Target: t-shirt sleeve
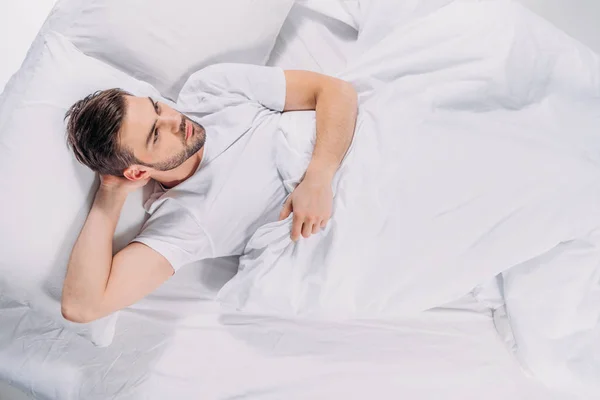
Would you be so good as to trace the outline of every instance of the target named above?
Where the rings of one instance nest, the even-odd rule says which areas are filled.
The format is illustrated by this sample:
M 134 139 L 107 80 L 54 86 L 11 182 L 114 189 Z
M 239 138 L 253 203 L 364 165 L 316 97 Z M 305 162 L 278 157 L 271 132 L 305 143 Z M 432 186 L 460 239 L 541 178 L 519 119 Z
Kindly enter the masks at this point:
M 180 93 L 177 103 L 182 105 L 193 104 L 202 94 L 206 94 L 231 100 L 256 102 L 270 109 L 281 112 L 284 110 L 286 93 L 286 82 L 283 69 L 279 67 L 261 66 L 251 64 L 231 63 L 221 63 L 208 66 L 191 75 Z M 218 102 L 214 106 L 219 107 Z
M 145 244 L 162 255 L 168 260 L 175 271 L 184 265 L 207 258 L 211 258 L 213 253 L 212 245 L 208 236 L 191 213 L 178 204 L 176 200 L 167 200 L 159 205 L 143 226 L 138 236 L 131 241 Z

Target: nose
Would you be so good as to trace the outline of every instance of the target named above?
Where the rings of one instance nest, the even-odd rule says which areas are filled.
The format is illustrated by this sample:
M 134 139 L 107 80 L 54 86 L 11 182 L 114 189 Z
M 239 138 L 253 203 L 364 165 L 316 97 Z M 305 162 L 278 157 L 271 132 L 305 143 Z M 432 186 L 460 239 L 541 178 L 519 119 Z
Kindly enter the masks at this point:
M 170 132 L 174 134 L 179 134 L 181 131 L 182 117 L 180 113 L 174 112 L 170 112 L 168 113 L 163 113 L 162 118 L 162 125 Z

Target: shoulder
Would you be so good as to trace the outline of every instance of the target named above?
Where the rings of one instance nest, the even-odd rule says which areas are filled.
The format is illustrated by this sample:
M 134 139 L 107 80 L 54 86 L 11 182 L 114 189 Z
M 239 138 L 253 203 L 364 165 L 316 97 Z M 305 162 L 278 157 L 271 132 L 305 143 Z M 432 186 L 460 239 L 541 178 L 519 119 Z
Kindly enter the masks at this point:
M 181 93 L 188 91 L 193 91 L 204 90 L 210 92 L 217 90 L 221 90 L 227 87 L 232 78 L 244 73 L 250 65 L 246 64 L 226 63 L 218 63 L 209 65 L 197 71 L 190 75 L 183 87 Z

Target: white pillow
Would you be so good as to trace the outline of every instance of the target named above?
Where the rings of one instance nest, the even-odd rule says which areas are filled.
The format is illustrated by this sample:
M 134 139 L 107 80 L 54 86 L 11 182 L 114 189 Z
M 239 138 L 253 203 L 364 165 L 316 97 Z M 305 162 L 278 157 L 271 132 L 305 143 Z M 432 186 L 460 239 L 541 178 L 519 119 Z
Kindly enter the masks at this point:
M 265 65 L 281 28 L 293 4 L 293 0 L 262 0 L 258 1 L 238 0 L 170 0 L 62 0 L 52 18 L 52 28 L 63 34 L 83 52 L 117 67 L 127 73 L 152 84 L 166 97 L 175 99 L 190 74 L 210 64 L 221 62 L 238 62 Z
M 138 95 L 151 96 L 164 101 L 153 87 L 80 52 L 61 35 L 49 32 L 37 38 L 24 65 L 7 87 L 0 100 L 0 185 L 4 194 L 0 197 L 0 247 L 0 292 L 35 309 L 44 313 L 99 345 L 108 345 L 113 337 L 116 314 L 89 324 L 74 324 L 63 319 L 60 312 L 60 297 L 68 258 L 89 211 L 98 183 L 95 173 L 77 162 L 66 144 L 64 114 L 73 103 L 96 90 L 119 87 Z M 131 195 L 124 208 L 115 239 L 115 251 L 127 244 L 138 232 L 145 216 L 142 206 L 142 190 Z

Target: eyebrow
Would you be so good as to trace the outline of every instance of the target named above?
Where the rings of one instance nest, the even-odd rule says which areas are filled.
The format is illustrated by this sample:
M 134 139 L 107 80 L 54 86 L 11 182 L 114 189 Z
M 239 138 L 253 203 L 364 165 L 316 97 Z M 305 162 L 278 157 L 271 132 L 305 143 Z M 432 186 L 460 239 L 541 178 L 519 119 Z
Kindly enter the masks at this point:
M 154 133 L 156 127 L 157 121 L 156 119 L 147 137 L 146 142 L 146 148 L 148 148 L 150 143 L 150 141 Z M 155 110 L 155 104 L 153 100 L 149 97 L 148 98 L 151 103 L 154 110 Z

